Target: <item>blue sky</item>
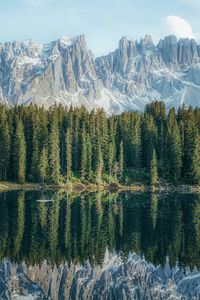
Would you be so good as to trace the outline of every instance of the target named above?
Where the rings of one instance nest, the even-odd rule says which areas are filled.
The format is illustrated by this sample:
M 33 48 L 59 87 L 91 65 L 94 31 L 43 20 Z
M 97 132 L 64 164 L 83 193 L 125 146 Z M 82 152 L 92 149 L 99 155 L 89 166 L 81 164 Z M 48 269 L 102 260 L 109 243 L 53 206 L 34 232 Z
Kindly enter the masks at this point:
M 107 53 L 116 48 L 120 38 L 125 35 L 132 39 L 138 39 L 146 34 L 150 34 L 156 42 L 165 35 L 171 34 L 175 34 L 179 37 L 186 36 L 193 37 L 200 41 L 200 0 L 0 0 L 0 42 L 15 40 L 24 40 L 30 38 L 37 42 L 41 43 L 51 41 L 63 36 L 75 36 L 81 34 L 85 34 L 88 46 L 93 51 L 95 56 Z

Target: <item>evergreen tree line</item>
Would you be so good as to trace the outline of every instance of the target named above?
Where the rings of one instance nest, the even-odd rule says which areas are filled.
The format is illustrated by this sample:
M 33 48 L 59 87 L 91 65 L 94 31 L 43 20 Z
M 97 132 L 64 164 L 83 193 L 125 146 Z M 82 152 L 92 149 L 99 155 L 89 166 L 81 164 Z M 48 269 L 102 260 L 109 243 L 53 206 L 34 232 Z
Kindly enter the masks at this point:
M 177 184 L 182 182 L 200 184 L 200 109 L 181 107 L 177 111 L 172 107 L 167 114 L 164 102 L 154 102 L 146 106 L 145 113 L 128 112 L 108 117 L 104 111 L 100 110 L 88 112 L 84 107 L 67 109 L 62 106 L 52 106 L 49 110 L 35 105 L 12 107 L 0 104 L 0 180 L 8 180 L 23 183 L 27 181 L 45 183 L 64 183 L 79 178 L 83 181 L 89 181 L 99 183 L 103 181 L 110 182 L 120 182 L 131 183 L 135 180 L 141 179 L 155 185 L 162 179 Z

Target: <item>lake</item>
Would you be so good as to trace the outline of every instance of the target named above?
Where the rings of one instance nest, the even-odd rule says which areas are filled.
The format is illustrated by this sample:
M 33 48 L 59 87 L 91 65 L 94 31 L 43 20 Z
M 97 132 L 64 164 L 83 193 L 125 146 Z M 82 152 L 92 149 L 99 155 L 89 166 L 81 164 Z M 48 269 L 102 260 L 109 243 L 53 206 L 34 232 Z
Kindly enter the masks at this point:
M 116 194 L 107 192 L 78 194 L 55 191 L 43 192 L 39 191 L 11 192 L 0 193 L 0 299 L 120 299 L 200 299 L 200 194 L 165 194 L 133 193 L 124 192 Z

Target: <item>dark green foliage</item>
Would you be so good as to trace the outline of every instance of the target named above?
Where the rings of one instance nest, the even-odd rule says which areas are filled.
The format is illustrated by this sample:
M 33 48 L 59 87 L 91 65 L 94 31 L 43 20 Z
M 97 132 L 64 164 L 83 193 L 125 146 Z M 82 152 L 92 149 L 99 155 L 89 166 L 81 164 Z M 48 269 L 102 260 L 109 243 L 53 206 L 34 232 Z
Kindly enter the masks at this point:
M 72 139 L 71 128 L 67 128 L 66 135 L 66 171 L 67 181 L 69 181 L 72 175 Z
M 151 157 L 150 168 L 150 183 L 152 186 L 156 186 L 158 183 L 158 170 L 157 157 L 155 149 L 153 149 L 152 158 Z
M 60 172 L 60 157 L 59 138 L 59 134 L 58 121 L 57 117 L 56 110 L 53 110 L 50 120 L 51 120 L 50 126 L 49 141 L 49 160 L 50 174 L 50 178 L 53 183 L 57 183 L 59 182 Z
M 2 112 L 2 114 L 0 117 L 0 180 L 7 180 L 8 175 L 8 171 L 10 158 L 11 138 L 11 126 L 9 123 L 8 117 L 6 113 L 6 112 L 5 108 Z
M 13 162 L 12 160 L 13 166 L 13 173 L 14 177 L 13 179 L 19 183 L 24 183 L 25 181 L 26 161 L 26 146 L 24 132 L 24 127 L 21 119 L 19 118 L 17 118 L 15 124 L 16 127 L 14 132 L 13 139 L 13 150 L 12 148 L 13 154 Z
M 143 136 L 142 143 L 142 163 L 143 167 L 148 168 L 149 168 L 152 156 L 153 150 L 156 146 L 157 142 L 157 128 L 152 115 L 146 114 L 145 114 L 143 119 L 142 126 L 142 138 Z
M 40 158 L 40 153 L 39 136 L 40 132 L 39 131 L 39 126 L 38 117 L 33 125 L 33 131 L 32 148 L 32 152 L 31 169 L 31 174 L 34 181 L 37 181 L 39 177 L 39 170 L 38 170 Z
M 132 146 L 132 154 L 133 164 L 132 162 L 133 167 L 137 169 L 141 167 L 141 119 L 138 115 L 133 125 L 132 132 L 131 140 Z
M 200 135 L 198 134 L 197 134 L 194 141 L 194 149 L 192 159 L 192 163 L 191 174 L 193 178 L 193 182 L 200 184 Z
M 21 182 L 28 181 L 45 183 L 50 182 L 55 183 L 71 181 L 73 177 L 99 183 L 104 182 L 123 181 L 130 184 L 140 178 L 146 178 L 138 181 L 146 183 L 149 176 L 153 185 L 157 183 L 158 179 L 162 179 L 175 183 L 199 183 L 199 161 L 200 109 L 196 109 L 181 107 L 177 112 L 172 108 L 167 115 L 163 102 L 153 102 L 147 106 L 145 112 L 141 114 L 134 112 L 127 112 L 120 115 L 107 117 L 103 110 L 88 112 L 84 107 L 67 109 L 61 106 L 53 106 L 49 110 L 33 105 L 26 107 L 21 106 L 10 108 L 5 105 L 0 105 L 0 180 L 9 180 Z
M 82 179 L 86 179 L 87 175 L 87 145 L 86 134 L 85 127 L 83 127 L 81 137 L 81 177 Z
M 101 181 L 103 170 L 103 160 L 102 151 L 100 143 L 97 146 L 97 152 L 96 167 L 95 174 L 96 172 L 96 180 L 99 184 Z
M 39 162 L 39 178 L 42 184 L 44 184 L 47 178 L 48 174 L 48 153 L 46 147 L 44 146 L 41 152 Z
M 88 180 L 91 179 L 92 175 L 92 144 L 91 139 L 89 134 L 88 133 L 86 138 L 87 148 L 87 164 L 86 168 L 87 178 Z
M 108 171 L 110 176 L 114 175 L 113 174 L 113 170 L 114 154 L 114 148 L 113 143 L 110 142 L 109 144 L 108 155 Z
M 120 148 L 119 163 L 119 168 L 120 178 L 122 178 L 124 174 L 124 145 L 122 140 L 120 143 Z
M 181 136 L 179 127 L 177 122 L 176 117 L 175 109 L 171 109 L 168 116 L 168 125 L 167 144 L 168 142 L 167 149 L 167 154 L 166 152 L 167 158 L 167 171 L 168 171 L 167 175 L 170 179 L 176 183 L 178 182 L 181 176 L 182 164 L 182 153 Z

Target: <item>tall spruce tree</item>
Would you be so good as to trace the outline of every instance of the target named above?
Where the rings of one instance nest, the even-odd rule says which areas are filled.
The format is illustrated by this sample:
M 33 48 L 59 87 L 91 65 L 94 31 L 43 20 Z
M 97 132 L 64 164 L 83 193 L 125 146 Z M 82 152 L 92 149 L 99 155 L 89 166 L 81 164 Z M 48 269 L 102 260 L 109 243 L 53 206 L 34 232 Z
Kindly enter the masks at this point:
M 194 112 L 191 106 L 190 108 L 189 106 L 188 110 L 186 110 L 183 116 L 184 128 L 184 133 L 183 156 L 184 162 L 183 173 L 186 179 L 187 177 L 188 181 L 190 181 L 190 177 L 192 165 L 192 157 L 194 142 L 195 136 L 197 132 L 197 127 L 195 123 Z
M 73 161 L 72 166 L 73 164 L 73 170 L 76 172 L 80 171 L 80 162 L 81 158 L 80 154 L 81 142 L 81 135 L 79 131 L 80 131 L 80 121 L 77 113 L 75 110 L 73 120 L 73 139 L 72 150 L 73 148 L 72 155 Z
M 140 116 L 137 116 L 133 126 L 132 133 L 132 139 L 131 143 L 132 147 L 132 154 L 131 152 L 132 160 L 132 166 L 136 169 L 140 168 L 141 166 L 141 120 Z
M 82 129 L 81 140 L 81 179 L 86 179 L 87 175 L 87 148 L 86 131 L 84 125 Z
M 100 183 L 102 179 L 103 167 L 103 160 L 101 146 L 102 145 L 98 144 L 97 153 L 96 169 L 96 179 L 97 183 Z
M 192 156 L 192 162 L 191 173 L 193 180 L 194 183 L 199 184 L 200 184 L 200 135 L 198 134 L 197 134 L 194 141 L 194 150 Z
M 168 126 L 167 145 L 168 149 L 167 150 L 167 162 L 169 177 L 174 183 L 178 182 L 181 176 L 182 162 L 182 152 L 181 137 L 180 130 L 178 124 L 176 120 L 176 115 L 175 110 L 174 108 L 170 110 L 168 117 Z
M 152 186 L 156 186 L 158 183 L 158 172 L 157 157 L 155 149 L 153 149 L 152 158 L 151 157 L 150 168 L 150 183 Z
M 32 153 L 31 168 L 31 172 L 32 178 L 30 178 L 34 181 L 38 181 L 39 177 L 39 171 L 38 166 L 39 168 L 40 155 L 40 151 L 39 138 L 40 134 L 39 129 L 40 123 L 39 125 L 39 120 L 38 115 L 34 123 L 33 124 L 33 130 L 32 147 Z
M 165 172 L 165 164 L 164 166 L 165 161 L 164 159 L 165 153 L 166 133 L 166 110 L 164 102 L 160 101 L 154 101 L 152 102 L 146 106 L 146 110 L 153 118 L 156 128 L 157 133 L 156 136 L 155 145 L 157 153 L 158 159 L 158 165 L 159 173 L 162 177 L 163 176 Z
M 24 132 L 24 128 L 22 120 L 19 118 L 17 118 L 16 123 L 16 130 L 14 135 L 13 146 L 13 152 L 14 174 L 14 178 L 17 182 L 21 184 L 25 182 L 26 162 L 26 145 Z
M 87 146 L 87 166 L 86 171 L 87 175 L 87 179 L 91 179 L 92 175 L 92 146 L 91 139 L 89 134 L 88 133 L 86 138 Z
M 39 168 L 39 175 L 40 181 L 43 185 L 44 184 L 48 176 L 48 152 L 45 146 L 44 146 L 41 152 L 41 155 L 40 156 L 38 170 Z
M 10 125 L 7 119 L 6 112 L 3 112 L 0 119 L 0 180 L 7 180 L 8 176 L 8 171 L 10 159 L 11 138 L 11 130 Z
M 157 128 L 152 115 L 148 114 L 145 114 L 144 117 L 142 125 L 142 137 L 143 135 L 142 144 L 142 161 L 143 167 L 149 168 L 152 157 L 153 150 L 156 146 L 157 136 Z
M 66 133 L 66 171 L 67 181 L 69 181 L 72 175 L 72 139 L 71 128 L 68 127 Z
M 120 143 L 120 147 L 119 162 L 119 172 L 120 178 L 122 178 L 124 174 L 124 145 L 122 140 Z
M 49 160 L 50 174 L 50 178 L 53 183 L 59 183 L 60 175 L 60 155 L 59 138 L 58 121 L 56 113 L 55 108 L 54 109 L 51 113 L 50 122 L 49 144 Z
M 114 147 L 112 142 L 109 143 L 108 158 L 108 168 L 109 176 L 112 177 L 113 173 L 114 157 Z

